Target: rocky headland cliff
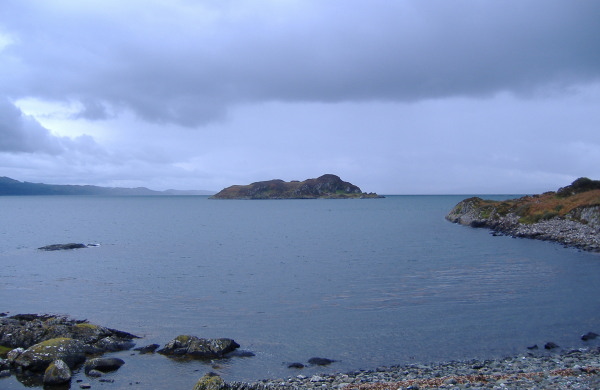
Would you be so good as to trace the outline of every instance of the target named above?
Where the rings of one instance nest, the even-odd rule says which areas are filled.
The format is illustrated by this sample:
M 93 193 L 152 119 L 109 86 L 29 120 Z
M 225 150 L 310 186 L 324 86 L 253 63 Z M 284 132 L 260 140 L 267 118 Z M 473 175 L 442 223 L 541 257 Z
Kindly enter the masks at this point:
M 383 197 L 373 193 L 365 193 L 357 186 L 351 183 L 343 181 L 337 176 L 332 174 L 326 174 L 317 178 L 309 179 L 302 181 L 296 181 L 286 182 L 282 180 L 273 180 L 257 182 L 247 185 L 235 185 L 225 188 L 210 198 L 214 199 L 315 199 L 319 198 L 336 199 L 361 198 L 376 198 Z
M 566 246 L 575 247 L 589 251 L 600 252 L 600 181 L 583 178 L 579 178 L 570 185 L 562 188 L 555 192 L 547 192 L 540 195 L 526 196 L 517 199 L 501 201 L 486 200 L 476 197 L 466 199 L 457 204 L 445 218 L 449 221 L 473 227 L 482 227 L 492 229 L 497 234 L 559 242 Z

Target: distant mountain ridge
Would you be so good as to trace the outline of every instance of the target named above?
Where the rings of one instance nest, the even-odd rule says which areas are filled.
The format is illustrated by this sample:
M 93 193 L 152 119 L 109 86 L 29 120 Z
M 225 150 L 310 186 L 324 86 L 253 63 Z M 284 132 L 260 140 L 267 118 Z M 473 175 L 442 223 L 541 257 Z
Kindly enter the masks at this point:
M 373 193 L 363 193 L 359 187 L 351 183 L 343 181 L 337 176 L 332 174 L 326 174 L 317 178 L 300 181 L 293 181 L 287 182 L 277 179 L 252 183 L 248 185 L 235 185 L 225 188 L 210 198 L 215 199 L 315 199 L 319 198 L 334 199 L 363 198 L 376 198 L 383 197 Z
M 179 195 L 210 195 L 214 192 L 199 190 L 183 191 L 177 190 L 155 191 L 144 187 L 132 188 L 110 187 L 104 187 L 89 185 L 59 185 L 27 182 L 23 182 L 7 177 L 0 177 L 0 196 L 41 195 L 93 195 L 116 196 L 144 196 Z

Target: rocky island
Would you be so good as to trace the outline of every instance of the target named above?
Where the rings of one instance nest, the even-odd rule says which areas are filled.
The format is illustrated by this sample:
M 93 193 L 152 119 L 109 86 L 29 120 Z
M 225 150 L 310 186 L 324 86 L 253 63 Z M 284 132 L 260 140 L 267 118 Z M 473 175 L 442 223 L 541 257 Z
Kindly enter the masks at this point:
M 525 196 L 517 199 L 501 201 L 486 200 L 476 197 L 466 199 L 457 204 L 445 218 L 449 221 L 473 227 L 482 227 L 492 229 L 495 234 L 537 239 L 558 242 L 566 246 L 575 247 L 589 251 L 600 252 L 600 181 L 583 178 L 579 178 L 570 185 L 559 189 L 555 192 L 547 192 L 541 195 Z
M 357 186 L 348 182 L 342 181 L 338 176 L 331 174 L 326 174 L 317 178 L 309 179 L 302 181 L 294 181 L 286 182 L 282 180 L 273 180 L 257 182 L 247 185 L 234 185 L 226 188 L 211 197 L 211 199 L 315 199 L 319 198 L 334 199 L 365 198 L 381 198 L 382 196 L 372 193 L 365 193 Z

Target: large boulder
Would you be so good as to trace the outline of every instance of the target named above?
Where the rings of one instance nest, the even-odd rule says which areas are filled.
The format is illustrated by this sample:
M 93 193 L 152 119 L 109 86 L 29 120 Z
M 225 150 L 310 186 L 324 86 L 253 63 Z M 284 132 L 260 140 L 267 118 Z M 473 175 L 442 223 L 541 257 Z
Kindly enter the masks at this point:
M 180 335 L 168 343 L 161 349 L 157 351 L 158 353 L 169 356 L 186 356 L 198 358 L 220 358 L 240 347 L 234 340 L 226 338 L 212 339 L 206 339 L 188 335 Z
M 72 379 L 72 374 L 71 370 L 67 364 L 62 360 L 57 360 L 53 362 L 46 368 L 43 379 L 43 383 L 46 385 L 54 385 L 63 384 L 68 382 Z
M 27 349 L 16 358 L 14 362 L 17 365 L 32 371 L 43 371 L 53 362 L 57 360 L 63 360 L 68 366 L 72 368 L 86 360 L 86 347 L 85 343 L 79 340 L 67 338 L 54 338 L 34 345 Z

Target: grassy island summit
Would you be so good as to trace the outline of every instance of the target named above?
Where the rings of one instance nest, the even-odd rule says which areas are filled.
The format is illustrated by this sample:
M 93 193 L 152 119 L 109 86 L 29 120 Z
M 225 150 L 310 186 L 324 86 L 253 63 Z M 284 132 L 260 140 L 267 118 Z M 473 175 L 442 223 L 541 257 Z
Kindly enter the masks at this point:
M 357 186 L 348 182 L 342 181 L 338 176 L 331 174 L 326 174 L 317 178 L 309 179 L 302 181 L 293 181 L 287 182 L 277 179 L 252 183 L 248 185 L 234 185 L 226 188 L 211 197 L 213 199 L 316 199 L 320 198 L 331 199 L 374 198 L 380 198 L 384 197 L 373 193 L 365 193 Z

